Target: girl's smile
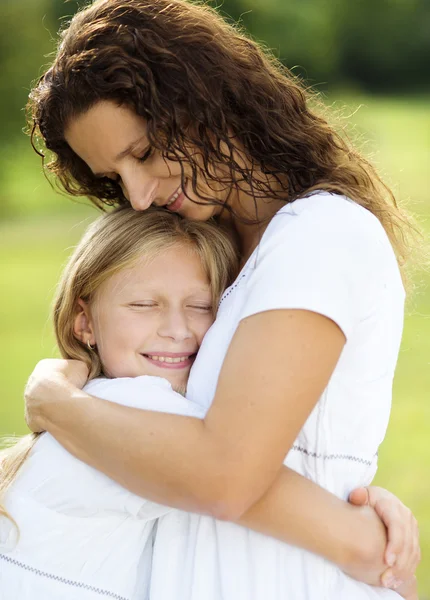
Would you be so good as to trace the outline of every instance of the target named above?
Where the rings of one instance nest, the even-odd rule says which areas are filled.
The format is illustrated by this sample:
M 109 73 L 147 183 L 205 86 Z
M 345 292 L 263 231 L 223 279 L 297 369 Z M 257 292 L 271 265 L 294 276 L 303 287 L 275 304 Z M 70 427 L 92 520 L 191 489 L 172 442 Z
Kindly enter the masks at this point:
M 151 353 L 153 352 L 142 355 L 155 366 L 162 368 L 169 369 L 188 369 L 192 364 L 196 355 L 195 353 L 191 354 L 171 353 Z
M 175 243 L 150 259 L 143 258 L 131 267 L 120 270 L 101 284 L 92 300 L 87 303 L 79 301 L 83 310 L 77 317 L 75 331 L 79 332 L 86 331 L 90 343 L 96 346 L 106 376 L 113 378 L 152 375 L 167 378 L 175 390 L 185 390 L 189 372 L 204 336 L 214 319 L 212 307 L 212 291 L 200 259 L 196 252 L 184 243 Z

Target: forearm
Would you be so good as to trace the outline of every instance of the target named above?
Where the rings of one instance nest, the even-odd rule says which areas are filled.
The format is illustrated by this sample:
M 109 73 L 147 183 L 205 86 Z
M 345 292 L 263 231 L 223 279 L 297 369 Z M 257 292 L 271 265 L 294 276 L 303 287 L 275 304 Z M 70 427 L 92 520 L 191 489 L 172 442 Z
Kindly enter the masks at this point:
M 352 577 L 376 584 L 381 567 L 381 539 L 384 545 L 384 530 L 378 516 L 389 530 L 385 556 L 386 565 L 393 565 L 384 574 L 384 584 L 390 586 L 392 577 L 410 580 L 420 559 L 418 526 L 411 512 L 396 498 L 384 489 L 368 488 L 364 497 L 356 494 L 354 504 L 370 504 L 373 510 L 359 509 L 360 519 L 350 522 L 351 509 L 314 484 L 281 467 L 285 455 L 296 437 L 300 421 L 286 434 L 286 424 L 290 423 L 290 410 L 282 420 L 279 415 L 284 410 L 285 395 L 280 395 L 269 411 L 266 403 L 256 407 L 259 398 L 267 393 L 267 372 L 260 368 L 254 371 L 265 375 L 264 390 L 259 394 L 254 381 L 248 390 L 237 389 L 237 368 L 225 378 L 207 416 L 204 420 L 131 409 L 88 396 L 69 383 L 69 379 L 82 387 L 88 376 L 87 367 L 79 361 L 42 360 L 30 378 L 25 390 L 27 422 L 33 431 L 47 430 L 73 454 L 142 497 L 189 511 L 205 513 L 235 522 L 317 553 L 338 564 Z M 232 358 L 236 368 L 242 352 L 240 348 Z M 313 486 L 307 496 L 304 492 L 305 486 Z M 295 382 L 290 382 L 288 389 L 296 390 Z M 302 493 L 295 485 L 294 481 L 301 482 Z
M 217 490 L 223 487 L 217 477 L 218 452 L 210 450 L 212 440 L 205 429 L 205 421 L 195 418 L 130 408 L 95 398 L 70 385 L 66 386 L 61 382 L 56 390 L 50 389 L 54 398 L 57 391 L 66 401 L 49 406 L 40 419 L 41 425 L 47 430 L 73 455 L 107 475 L 131 491 L 145 498 L 192 512 L 211 513 L 217 498 Z M 223 477 L 223 472 L 219 469 L 219 478 Z M 211 480 L 210 490 L 207 484 Z
M 238 520 L 239 524 L 317 554 L 336 564 L 342 569 L 359 579 L 375 585 L 379 584 L 380 576 L 385 569 L 383 558 L 386 542 L 386 533 L 383 525 L 372 509 L 365 507 L 357 507 L 350 505 L 296 472 L 284 467 L 273 484 L 262 498 L 258 501 Z
M 284 467 L 267 492 L 242 515 L 236 517 L 226 506 L 231 502 L 223 467 L 225 463 L 218 447 L 210 452 L 210 436 L 206 430 L 204 420 L 132 409 L 94 398 L 71 386 L 67 391 L 72 401 L 60 404 L 61 410 L 52 410 L 44 425 L 72 454 L 106 474 L 140 496 L 192 512 L 206 513 L 238 522 L 247 527 L 316 553 L 343 567 L 362 560 L 370 538 L 374 549 L 380 545 L 382 557 L 386 536 L 378 519 L 372 520 L 359 509 L 350 506 L 309 480 Z M 65 393 L 63 386 L 57 393 Z

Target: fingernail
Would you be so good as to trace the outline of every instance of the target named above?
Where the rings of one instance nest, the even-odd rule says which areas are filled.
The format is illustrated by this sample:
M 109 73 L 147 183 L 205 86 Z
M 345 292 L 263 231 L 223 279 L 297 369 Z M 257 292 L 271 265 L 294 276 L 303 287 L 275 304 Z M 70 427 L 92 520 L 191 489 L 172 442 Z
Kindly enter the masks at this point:
M 389 553 L 386 558 L 386 561 L 389 566 L 393 566 L 396 560 L 396 555 L 393 553 Z

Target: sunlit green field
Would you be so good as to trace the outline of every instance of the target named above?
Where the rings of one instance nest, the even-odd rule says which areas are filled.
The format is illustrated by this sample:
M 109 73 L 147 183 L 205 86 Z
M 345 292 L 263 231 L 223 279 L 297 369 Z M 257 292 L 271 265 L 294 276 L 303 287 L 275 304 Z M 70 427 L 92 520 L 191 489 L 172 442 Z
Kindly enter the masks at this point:
M 0 296 L 1 365 L 0 434 L 26 432 L 23 416 L 22 392 L 27 377 L 37 359 L 55 354 L 55 345 L 49 319 L 49 307 L 58 275 L 71 247 L 79 237 L 85 224 L 97 215 L 94 210 L 72 205 L 71 201 L 53 193 L 41 175 L 37 158 L 27 149 L 17 148 L 4 154 L 10 171 L 0 193 L 6 219 L 0 226 L 1 291 Z M 402 347 L 395 384 L 392 417 L 386 439 L 380 450 L 380 468 L 377 481 L 399 495 L 413 510 L 421 524 L 423 559 L 419 574 L 421 594 L 430 598 L 430 319 L 430 275 L 421 269 L 416 275 L 417 292 L 409 304 Z M 416 213 L 428 239 L 430 231 L 430 98 L 400 99 L 349 98 L 345 100 L 351 108 L 349 112 L 357 134 L 368 141 L 364 147 L 385 174 L 401 198 L 409 200 L 409 206 Z M 15 208 L 18 203 L 20 208 L 18 216 L 12 209 L 7 217 L 8 208 Z

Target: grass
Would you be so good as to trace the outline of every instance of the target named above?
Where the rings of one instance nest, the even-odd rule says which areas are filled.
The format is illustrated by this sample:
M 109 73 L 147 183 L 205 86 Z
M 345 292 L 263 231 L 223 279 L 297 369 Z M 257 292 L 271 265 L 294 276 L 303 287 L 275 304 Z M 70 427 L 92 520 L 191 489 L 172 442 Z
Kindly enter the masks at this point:
M 0 224 L 0 262 L 2 270 L 2 292 L 0 296 L 0 329 L 2 333 L 0 352 L 2 398 L 0 402 L 0 433 L 24 433 L 26 429 L 23 418 L 23 390 L 27 377 L 37 360 L 55 354 L 55 345 L 49 319 L 49 307 L 57 279 L 70 248 L 80 236 L 86 222 L 96 216 L 94 210 L 74 205 L 68 200 L 53 193 L 41 175 L 35 157 L 20 145 L 12 152 L 8 152 L 9 159 L 3 191 L 6 200 L 4 214 L 10 216 Z M 430 486 L 428 474 L 430 459 L 429 433 L 430 429 L 430 275 L 421 269 L 415 276 L 420 287 L 408 308 L 402 345 L 395 382 L 392 415 L 386 438 L 380 450 L 380 466 L 376 481 L 396 493 L 413 511 L 420 522 L 423 558 L 419 571 L 420 593 L 430 597 Z M 428 170 L 430 147 L 430 104 L 428 98 L 345 98 L 341 101 L 347 104 L 356 135 L 368 141 L 364 147 L 394 187 L 400 197 L 406 199 L 416 214 L 428 237 L 430 230 L 430 190 Z
M 53 355 L 55 348 L 55 344 L 50 321 L 50 306 L 62 265 L 70 252 L 70 248 L 79 238 L 86 222 L 93 218 L 94 211 L 90 217 L 82 218 L 78 225 L 69 217 L 10 223 L 0 227 L 0 262 L 2 274 L 2 290 L 0 304 L 0 329 L 2 333 L 2 343 L 0 347 L 0 362 L 3 366 L 0 377 L 2 396 L 0 403 L 0 434 L 16 432 L 21 433 L 26 431 L 23 419 L 23 390 L 27 375 L 31 372 L 36 360 Z

